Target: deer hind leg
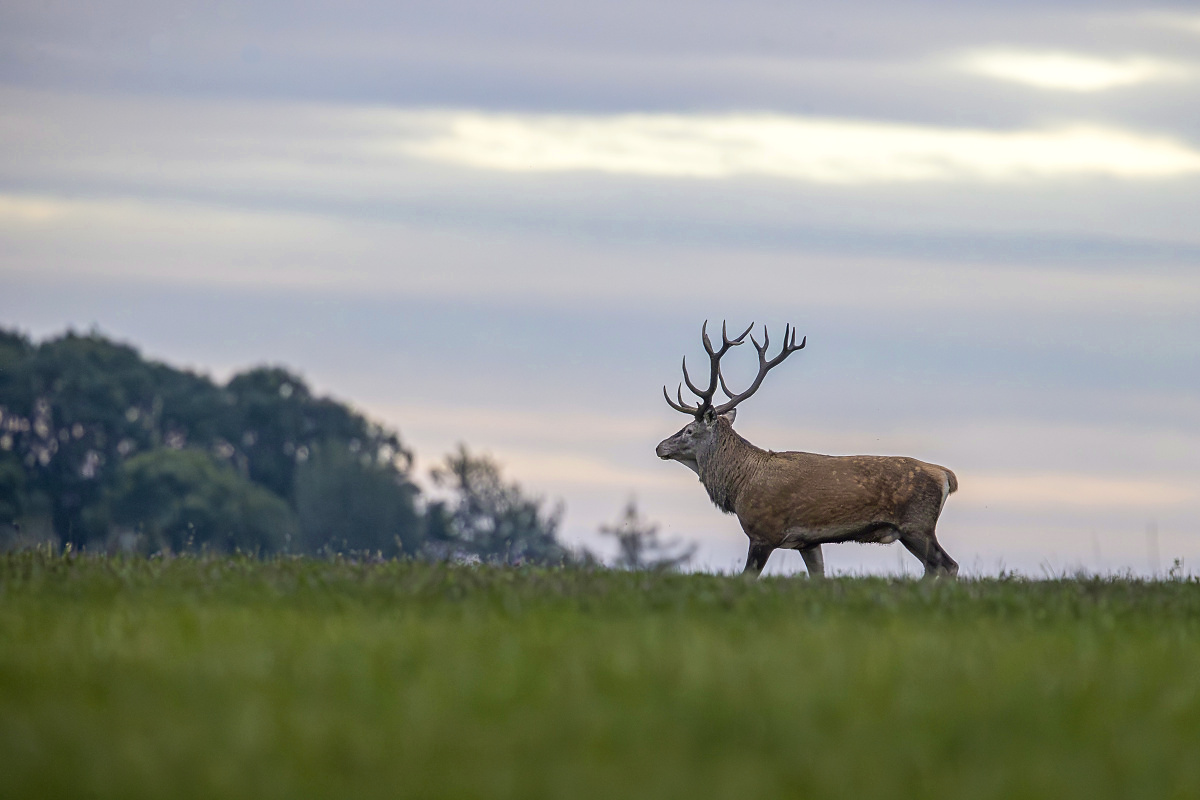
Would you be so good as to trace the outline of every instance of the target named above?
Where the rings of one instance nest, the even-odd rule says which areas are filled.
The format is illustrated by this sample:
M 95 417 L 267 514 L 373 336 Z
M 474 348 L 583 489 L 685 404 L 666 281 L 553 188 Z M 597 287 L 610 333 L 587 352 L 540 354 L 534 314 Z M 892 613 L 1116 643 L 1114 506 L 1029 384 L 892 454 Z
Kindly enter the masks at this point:
M 904 547 L 924 564 L 926 577 L 936 577 L 940 576 L 953 577 L 957 575 L 959 566 L 940 545 L 932 531 L 921 531 L 901 530 L 900 540 Z
M 751 541 L 749 548 L 747 560 L 743 574 L 751 573 L 755 575 L 759 575 L 765 566 L 770 555 L 774 548 L 768 545 L 757 543 Z
M 800 549 L 799 551 L 803 559 L 810 578 L 824 578 L 824 562 L 820 544 L 815 544 Z

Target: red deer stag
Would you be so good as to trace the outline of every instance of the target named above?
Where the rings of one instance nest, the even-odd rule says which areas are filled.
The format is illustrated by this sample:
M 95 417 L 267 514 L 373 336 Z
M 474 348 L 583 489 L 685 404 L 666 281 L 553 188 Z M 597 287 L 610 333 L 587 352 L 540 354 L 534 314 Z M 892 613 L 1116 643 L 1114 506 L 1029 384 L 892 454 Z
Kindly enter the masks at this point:
M 701 339 L 710 359 L 709 385 L 702 391 L 691 382 L 684 358 L 683 381 L 701 401 L 694 406 L 684 403 L 681 384 L 673 401 L 664 385 L 664 395 L 671 408 L 695 417 L 684 428 L 658 445 L 655 452 L 661 459 L 678 461 L 696 472 L 714 504 L 722 511 L 735 514 L 750 541 L 745 571 L 759 575 L 775 548 L 799 549 L 811 577 L 822 577 L 825 571 L 820 544 L 850 541 L 887 544 L 898 540 L 924 564 L 926 576 L 956 576 L 959 566 L 938 543 L 935 534 L 936 523 L 948 496 L 958 488 L 955 475 L 947 468 L 905 457 L 875 456 L 832 456 L 801 452 L 773 452 L 756 447 L 733 430 L 735 407 L 758 389 L 768 372 L 806 344 L 806 337 L 797 345 L 795 331 L 786 326 L 782 348 L 776 357 L 767 359 L 769 339 L 765 326 L 761 346 L 752 334 L 750 338 L 758 352 L 758 374 L 746 390 L 736 395 L 729 390 L 720 369 L 720 359 L 749 335 L 753 325 L 731 340 L 722 324 L 722 347 L 714 349 L 704 324 Z M 712 403 L 718 384 L 729 400 L 719 405 Z

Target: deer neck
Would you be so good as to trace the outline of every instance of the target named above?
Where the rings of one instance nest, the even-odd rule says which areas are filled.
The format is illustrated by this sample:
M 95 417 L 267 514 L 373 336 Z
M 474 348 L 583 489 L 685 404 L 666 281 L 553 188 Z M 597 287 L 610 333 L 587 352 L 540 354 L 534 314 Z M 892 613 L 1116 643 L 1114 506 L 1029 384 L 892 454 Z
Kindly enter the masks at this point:
M 727 513 L 734 513 L 737 498 L 757 463 L 765 453 L 735 432 L 728 422 L 722 419 L 718 423 L 716 434 L 709 445 L 697 451 L 696 472 L 714 504 Z

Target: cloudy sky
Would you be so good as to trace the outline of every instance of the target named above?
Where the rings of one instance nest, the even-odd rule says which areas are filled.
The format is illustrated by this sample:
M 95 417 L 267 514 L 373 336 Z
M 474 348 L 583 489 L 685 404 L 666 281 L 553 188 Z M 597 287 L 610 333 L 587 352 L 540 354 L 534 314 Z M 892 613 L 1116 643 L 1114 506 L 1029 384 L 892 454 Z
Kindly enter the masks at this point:
M 631 495 L 667 535 L 699 541 L 702 568 L 740 569 L 746 542 L 735 520 L 714 510 L 690 471 L 654 458 L 653 446 L 687 420 L 662 402 L 661 384 L 678 382 L 680 355 L 700 359 L 700 322 L 796 324 L 810 344 L 773 373 L 739 412 L 738 430 L 764 448 L 910 455 L 952 467 L 961 481 L 938 533 L 965 573 L 1166 570 L 1176 557 L 1200 566 L 1200 13 L 1193 4 L 1114 2 L 849 2 L 374 3 L 56 2 L 13 0 L 0 6 L 0 323 L 42 336 L 93 326 L 162 359 L 222 377 L 254 363 L 281 363 L 402 431 L 424 471 L 459 441 L 494 454 L 529 491 L 567 503 L 566 538 L 588 544 Z M 832 571 L 917 572 L 900 547 L 827 546 Z M 753 352 L 734 351 L 728 373 L 745 381 L 752 372 Z M 803 569 L 797 553 L 775 554 L 770 572 Z

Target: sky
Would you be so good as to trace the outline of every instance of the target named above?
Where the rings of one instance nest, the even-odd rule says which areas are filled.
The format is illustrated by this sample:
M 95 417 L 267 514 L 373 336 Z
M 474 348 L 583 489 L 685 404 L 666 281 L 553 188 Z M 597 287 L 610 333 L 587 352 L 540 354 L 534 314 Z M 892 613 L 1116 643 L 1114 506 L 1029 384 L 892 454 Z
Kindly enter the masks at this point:
M 656 459 L 653 447 L 688 421 L 664 403 L 660 387 L 679 383 L 681 355 L 701 363 L 700 323 L 795 325 L 809 340 L 739 408 L 738 432 L 770 450 L 907 455 L 951 467 L 961 483 L 940 521 L 938 538 L 967 574 L 1164 573 L 1180 558 L 1187 573 L 1200 564 L 1200 52 L 1200 14 L 1193 4 L 1114 2 L 801 2 L 421 3 L 11 2 L 0 5 L 0 324 L 43 337 L 92 327 L 160 359 L 223 379 L 248 366 L 279 363 L 397 430 L 416 453 L 419 478 L 460 442 L 496 457 L 529 493 L 565 503 L 564 539 L 606 551 L 596 532 L 632 497 L 665 536 L 698 543 L 698 569 L 740 570 L 747 542 L 735 519 L 714 509 L 690 470 Z M 839 545 L 824 548 L 832 573 L 918 574 L 918 564 L 898 546 Z M 725 358 L 734 384 L 753 377 L 754 351 L 744 347 Z M 767 573 L 802 571 L 797 552 L 774 554 Z

